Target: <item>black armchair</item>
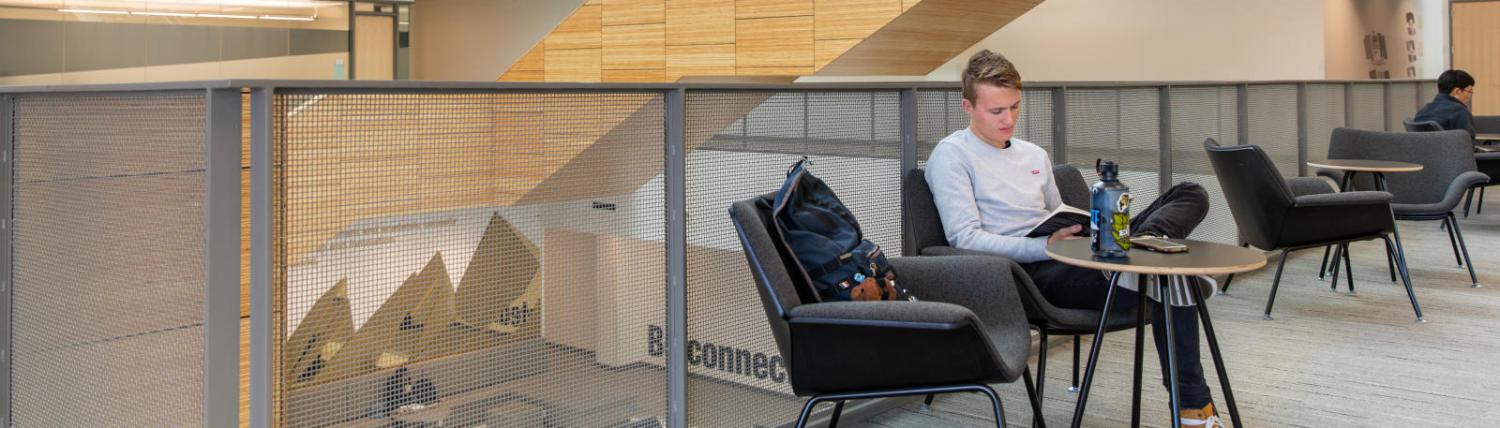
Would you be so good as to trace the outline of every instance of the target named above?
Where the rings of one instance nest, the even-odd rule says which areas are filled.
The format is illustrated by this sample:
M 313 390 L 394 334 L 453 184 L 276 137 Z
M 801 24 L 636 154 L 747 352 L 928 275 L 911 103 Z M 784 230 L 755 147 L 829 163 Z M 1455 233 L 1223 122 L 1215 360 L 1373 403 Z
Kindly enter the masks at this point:
M 1472 267 L 1456 216 L 1452 212 L 1463 198 L 1466 191 L 1489 182 L 1489 176 L 1477 170 L 1477 155 L 1472 152 L 1472 141 L 1467 132 L 1459 130 L 1413 133 L 1391 133 L 1343 128 L 1333 130 L 1329 148 L 1329 158 L 1363 159 L 1400 161 L 1421 164 L 1424 168 L 1419 172 L 1394 174 L 1388 177 L 1389 192 L 1394 196 L 1391 205 L 1396 220 L 1431 221 L 1443 221 L 1448 231 L 1455 258 L 1460 265 L 1467 265 L 1473 286 L 1478 287 L 1477 277 Z M 1366 177 L 1352 183 L 1353 189 L 1372 189 L 1375 185 Z
M 1014 261 L 999 255 L 955 248 L 949 245 L 923 169 L 908 171 L 903 184 L 903 213 L 907 242 L 913 246 L 907 251 L 922 255 L 970 255 L 990 257 L 1003 261 L 1013 272 L 1028 321 L 1039 332 L 1041 347 L 1039 354 L 1036 386 L 1039 396 L 1044 392 L 1049 335 L 1073 336 L 1073 373 L 1070 391 L 1076 391 L 1079 376 L 1081 335 L 1094 333 L 1101 315 L 1100 311 L 1094 310 L 1058 308 L 1048 302 L 1026 272 Z M 1054 165 L 1053 173 L 1064 203 L 1076 207 L 1089 207 L 1088 188 L 1080 172 L 1072 165 Z M 1134 328 L 1134 309 L 1122 316 L 1112 316 L 1106 331 L 1115 331 Z
M 1240 239 L 1258 248 L 1282 251 L 1266 307 L 1264 317 L 1269 320 L 1288 252 L 1364 240 L 1380 239 L 1396 251 L 1395 259 L 1418 321 L 1424 320 L 1410 281 L 1401 244 L 1392 214 L 1390 193 L 1369 191 L 1335 193 L 1317 178 L 1284 179 L 1265 152 L 1255 145 L 1221 146 L 1211 138 L 1204 145 L 1237 225 Z
M 983 393 L 991 399 L 998 426 L 1005 427 L 1003 407 L 999 395 L 986 383 L 1007 383 L 1024 378 L 1037 424 L 1045 427 L 1027 366 L 1031 343 L 1019 298 L 1016 294 L 1010 266 L 997 259 L 982 257 L 896 257 L 889 260 L 900 276 L 900 283 L 923 301 L 839 302 L 820 303 L 800 295 L 797 280 L 786 267 L 797 262 L 789 257 L 770 222 L 769 209 L 774 194 L 733 203 L 729 213 L 736 228 L 777 346 L 787 364 L 792 390 L 797 396 L 810 396 L 795 426 L 804 427 L 813 408 L 822 401 L 837 402 L 829 426 L 836 425 L 844 400 L 919 395 L 965 391 Z

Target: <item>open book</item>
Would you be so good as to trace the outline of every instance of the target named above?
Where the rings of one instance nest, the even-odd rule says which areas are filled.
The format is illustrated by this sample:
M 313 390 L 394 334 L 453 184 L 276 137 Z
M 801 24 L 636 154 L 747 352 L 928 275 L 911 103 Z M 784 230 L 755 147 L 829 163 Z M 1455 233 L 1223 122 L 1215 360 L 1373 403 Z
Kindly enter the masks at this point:
M 1080 225 L 1084 226 L 1078 236 L 1088 236 L 1090 232 L 1089 224 L 1090 216 L 1088 212 L 1065 204 L 1061 204 L 1047 215 L 1046 219 L 1026 233 L 1026 237 L 1048 236 L 1060 229 L 1075 225 Z

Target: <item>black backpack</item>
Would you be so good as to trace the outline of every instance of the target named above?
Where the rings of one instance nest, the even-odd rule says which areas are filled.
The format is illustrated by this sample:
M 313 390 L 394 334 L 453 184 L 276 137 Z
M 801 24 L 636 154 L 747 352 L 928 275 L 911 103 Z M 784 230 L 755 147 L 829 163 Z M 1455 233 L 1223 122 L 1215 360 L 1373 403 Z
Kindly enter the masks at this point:
M 812 284 L 814 294 L 822 301 L 877 300 L 896 300 L 909 299 L 904 292 L 896 287 L 896 275 L 879 245 L 862 238 L 862 233 L 855 218 L 825 183 L 806 170 L 807 159 L 803 158 L 792 166 L 784 183 L 777 193 L 771 209 L 771 217 L 787 253 L 797 260 L 801 274 L 805 284 Z

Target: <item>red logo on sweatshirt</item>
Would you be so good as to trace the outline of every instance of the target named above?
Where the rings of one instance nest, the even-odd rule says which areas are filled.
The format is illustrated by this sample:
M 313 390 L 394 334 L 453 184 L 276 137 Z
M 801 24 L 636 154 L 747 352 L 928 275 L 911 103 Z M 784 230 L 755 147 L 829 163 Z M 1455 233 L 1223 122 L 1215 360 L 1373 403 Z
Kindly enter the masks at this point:
M 1032 169 L 1031 174 L 1036 175 L 1040 174 L 1040 170 L 1033 170 Z

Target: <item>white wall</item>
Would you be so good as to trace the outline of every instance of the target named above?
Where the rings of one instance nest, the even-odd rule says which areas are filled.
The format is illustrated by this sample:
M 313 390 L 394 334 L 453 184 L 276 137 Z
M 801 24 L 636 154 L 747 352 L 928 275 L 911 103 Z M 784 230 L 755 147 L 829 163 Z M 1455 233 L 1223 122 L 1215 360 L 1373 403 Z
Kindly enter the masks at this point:
M 956 81 L 967 58 L 982 47 L 1000 52 L 1016 63 L 1025 81 L 1143 81 L 1323 79 L 1323 3 L 1305 0 L 1143 0 L 1121 1 L 1078 0 L 1047 0 L 920 80 Z M 832 79 L 807 78 L 803 81 L 824 81 Z
M 1448 2 L 1443 0 L 1325 0 L 1325 51 L 1327 67 L 1326 77 L 1330 79 L 1369 79 L 1372 70 L 1382 77 L 1388 72 L 1390 78 L 1434 78 L 1447 68 L 1448 60 Z M 1384 58 L 1366 56 L 1365 39 L 1377 32 L 1385 38 L 1386 52 Z M 1415 16 L 1414 34 L 1410 31 L 1404 15 L 1409 12 Z M 1411 41 L 1414 51 L 1409 51 L 1406 41 Z
M 424 0 L 413 5 L 411 13 L 411 80 L 484 81 L 494 81 L 577 8 L 584 0 Z

